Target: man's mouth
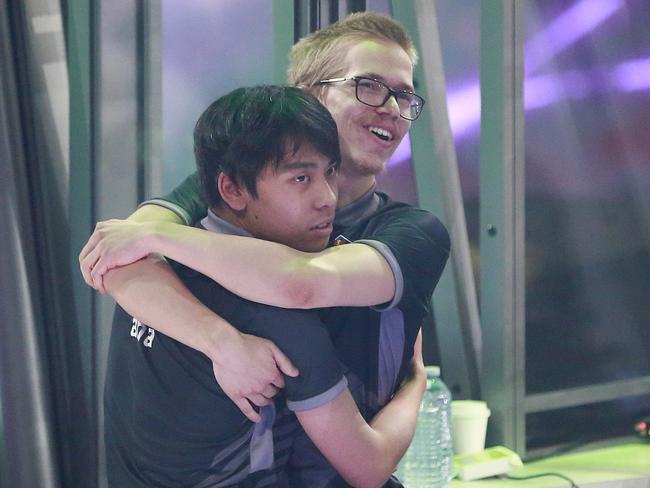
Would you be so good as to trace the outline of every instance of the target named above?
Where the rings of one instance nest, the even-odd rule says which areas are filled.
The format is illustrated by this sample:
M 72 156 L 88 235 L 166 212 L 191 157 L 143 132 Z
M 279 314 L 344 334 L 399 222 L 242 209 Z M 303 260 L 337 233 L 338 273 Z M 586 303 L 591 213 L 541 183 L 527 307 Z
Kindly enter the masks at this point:
M 312 227 L 312 230 L 326 230 L 331 229 L 332 223 L 331 219 L 327 221 Z
M 368 130 L 377 137 L 384 141 L 392 141 L 394 137 L 392 133 L 389 131 L 385 129 L 378 127 L 374 126 L 370 126 L 369 125 Z

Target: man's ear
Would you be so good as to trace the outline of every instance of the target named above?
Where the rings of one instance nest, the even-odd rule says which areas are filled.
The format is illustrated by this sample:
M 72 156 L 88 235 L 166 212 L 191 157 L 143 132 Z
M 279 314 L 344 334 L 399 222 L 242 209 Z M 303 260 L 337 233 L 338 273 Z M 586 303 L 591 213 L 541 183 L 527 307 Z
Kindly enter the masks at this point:
M 300 84 L 296 86 L 306 92 L 312 95 L 316 98 L 322 103 L 324 98 L 322 96 L 325 90 L 321 89 L 325 86 L 323 85 L 316 85 L 310 86 L 306 84 Z
M 246 209 L 250 196 L 247 190 L 241 186 L 232 178 L 224 173 L 220 173 L 217 179 L 217 188 L 224 202 L 235 211 L 241 211 Z

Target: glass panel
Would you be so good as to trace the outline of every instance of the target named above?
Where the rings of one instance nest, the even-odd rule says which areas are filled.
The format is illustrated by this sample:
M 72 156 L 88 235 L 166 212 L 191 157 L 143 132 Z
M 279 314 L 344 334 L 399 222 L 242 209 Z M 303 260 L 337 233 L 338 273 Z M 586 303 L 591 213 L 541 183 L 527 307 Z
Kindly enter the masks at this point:
M 526 371 L 528 394 L 642 376 L 650 374 L 650 299 L 650 138 L 647 131 L 650 122 L 650 38 L 646 35 L 650 4 L 642 1 L 602 0 L 557 1 L 533 0 L 526 3 L 525 92 L 526 120 L 526 245 L 527 289 Z
M 265 0 L 194 0 L 190 2 L 182 0 L 162 0 L 163 32 L 163 191 L 170 190 L 194 169 L 192 133 L 196 121 L 205 108 L 218 97 L 238 87 L 272 82 L 273 64 L 272 2 Z
M 532 450 L 550 446 L 558 446 L 559 450 L 564 451 L 577 448 L 585 444 L 597 440 L 636 435 L 635 427 L 636 423 L 650 414 L 650 394 L 645 396 L 629 397 L 612 401 L 531 414 L 526 417 L 527 449 Z M 531 457 L 536 457 L 534 452 Z
M 478 154 L 480 109 L 479 70 L 480 35 L 480 10 L 474 0 L 436 0 L 436 9 L 447 88 L 447 102 L 452 134 L 455 140 L 462 188 L 464 197 L 471 243 L 473 248 L 478 249 Z M 378 179 L 378 186 L 395 199 L 417 205 L 418 202 L 410 152 L 410 142 L 407 136 L 389 162 L 386 171 Z M 418 93 L 425 94 L 424 80 L 415 79 L 415 88 Z M 461 37 L 457 32 L 464 32 Z

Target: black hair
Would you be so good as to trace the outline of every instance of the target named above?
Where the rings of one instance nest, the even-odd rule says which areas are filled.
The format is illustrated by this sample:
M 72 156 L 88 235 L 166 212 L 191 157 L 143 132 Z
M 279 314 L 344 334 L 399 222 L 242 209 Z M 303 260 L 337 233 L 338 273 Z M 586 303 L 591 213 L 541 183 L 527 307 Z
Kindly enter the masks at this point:
M 339 165 L 341 157 L 336 124 L 329 112 L 313 95 L 296 87 L 264 85 L 252 87 L 239 88 L 217 99 L 201 115 L 194 129 L 194 151 L 204 199 L 210 207 L 220 206 L 222 199 L 217 187 L 217 178 L 221 171 L 246 188 L 253 197 L 257 198 L 256 185 L 257 177 L 269 163 L 276 168 L 282 160 L 298 151 L 302 144 L 307 143 L 330 160 L 331 164 Z

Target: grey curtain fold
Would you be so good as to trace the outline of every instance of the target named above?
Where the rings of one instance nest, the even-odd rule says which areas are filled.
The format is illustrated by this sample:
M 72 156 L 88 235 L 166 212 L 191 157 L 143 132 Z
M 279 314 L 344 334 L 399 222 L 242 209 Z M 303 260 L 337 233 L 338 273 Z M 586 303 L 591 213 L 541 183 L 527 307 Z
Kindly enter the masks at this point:
M 74 311 L 69 244 L 69 224 L 66 213 L 67 192 L 61 190 L 62 172 L 61 147 L 53 151 L 51 132 L 56 130 L 52 113 L 42 101 L 47 95 L 41 67 L 36 62 L 33 36 L 27 21 L 26 2 L 0 0 L 0 227 L 2 234 L 0 241 L 0 401 L 1 423 L 0 482 L 2 487 L 88 487 L 96 484 L 96 458 L 93 397 L 83 382 L 82 370 L 91 366 L 82 364 L 78 326 Z

